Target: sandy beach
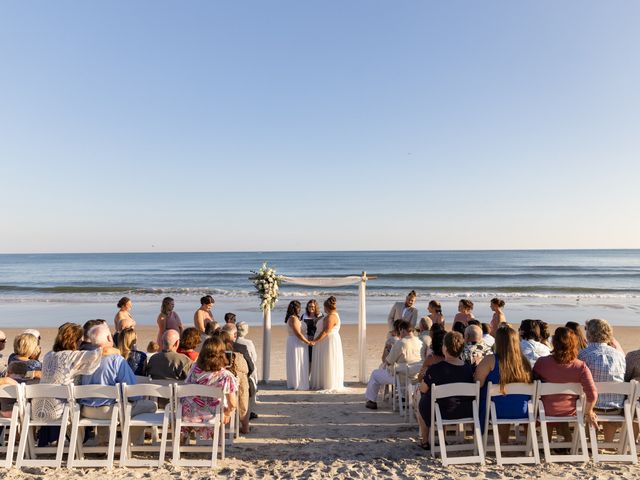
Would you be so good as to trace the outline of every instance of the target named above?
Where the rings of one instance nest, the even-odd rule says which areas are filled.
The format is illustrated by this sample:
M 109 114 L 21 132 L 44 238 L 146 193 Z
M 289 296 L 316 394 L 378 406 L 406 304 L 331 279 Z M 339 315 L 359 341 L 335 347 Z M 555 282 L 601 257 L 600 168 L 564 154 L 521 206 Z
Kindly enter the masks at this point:
M 342 478 L 346 479 L 375 478 L 406 479 L 430 477 L 437 479 L 559 478 L 572 476 L 599 479 L 639 478 L 640 467 L 621 464 L 566 464 L 498 467 L 492 457 L 488 457 L 486 466 L 443 467 L 439 461 L 431 459 L 417 445 L 418 425 L 404 423 L 400 416 L 390 411 L 390 405 L 381 404 L 378 412 L 364 408 L 364 385 L 356 382 L 357 374 L 356 327 L 348 324 L 342 330 L 345 359 L 345 374 L 348 388 L 344 393 L 330 395 L 311 392 L 295 392 L 287 390 L 284 381 L 284 350 L 286 330 L 283 326 L 273 327 L 272 382 L 261 387 L 258 400 L 258 419 L 252 422 L 252 433 L 241 438 L 227 451 L 227 459 L 219 464 L 217 474 L 219 478 L 240 479 L 265 478 L 299 478 L 303 479 Z M 213 476 L 208 469 L 175 468 L 168 464 L 162 469 L 116 469 L 108 475 L 112 478 L 203 479 Z M 12 480 L 32 479 L 45 477 L 49 479 L 82 478 L 97 480 L 106 474 L 102 469 L 57 470 L 42 468 L 30 468 L 20 471 L 14 468 L 3 477 Z M 386 330 L 381 324 L 368 328 L 368 371 L 377 366 Z M 632 327 L 617 327 L 614 333 L 627 351 L 640 345 L 640 329 Z M 139 331 L 140 345 L 144 345 L 155 336 L 155 328 L 143 327 Z M 248 336 L 255 341 L 261 359 L 262 331 L 253 326 Z M 52 344 L 55 329 L 42 329 L 44 350 Z M 6 329 L 10 340 L 20 330 Z

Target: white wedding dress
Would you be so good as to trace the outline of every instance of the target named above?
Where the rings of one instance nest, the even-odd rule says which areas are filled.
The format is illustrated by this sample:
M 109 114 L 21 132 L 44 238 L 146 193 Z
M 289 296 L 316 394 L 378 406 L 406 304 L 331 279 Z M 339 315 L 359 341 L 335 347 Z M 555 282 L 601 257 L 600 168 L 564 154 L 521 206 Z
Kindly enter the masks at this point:
M 316 390 L 335 391 L 344 389 L 344 368 L 342 344 L 339 332 L 341 323 L 338 315 L 336 325 L 328 334 L 324 339 L 315 344 L 313 348 L 313 355 L 311 375 L 311 389 Z M 323 332 L 326 316 L 318 321 L 316 338 Z
M 286 364 L 287 388 L 298 390 L 309 390 L 309 364 L 308 345 L 303 342 L 296 336 L 292 327 L 287 320 L 288 335 L 286 349 Z

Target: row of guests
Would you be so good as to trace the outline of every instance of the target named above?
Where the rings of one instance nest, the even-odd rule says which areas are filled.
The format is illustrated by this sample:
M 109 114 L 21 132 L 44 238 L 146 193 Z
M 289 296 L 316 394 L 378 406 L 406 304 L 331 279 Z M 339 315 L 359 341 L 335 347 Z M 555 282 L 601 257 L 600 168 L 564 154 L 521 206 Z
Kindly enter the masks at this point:
M 245 359 L 246 343 L 251 341 L 245 339 L 241 344 L 236 337 L 236 325 L 229 324 L 215 332 L 201 344 L 196 361 L 179 352 L 180 334 L 174 330 L 169 330 L 162 336 L 162 350 L 152 355 L 147 362 L 147 373 L 154 379 L 182 380 L 186 383 L 196 383 L 220 386 L 226 393 L 225 414 L 228 419 L 236 407 L 234 394 L 237 388 L 239 395 L 238 409 L 243 433 L 248 433 L 250 386 L 248 380 L 253 368 L 253 361 Z M 41 382 L 67 385 L 73 383 L 85 385 L 93 384 L 112 385 L 119 383 L 136 384 L 136 375 L 130 364 L 131 355 L 125 357 L 120 350 L 114 347 L 111 333 L 105 321 L 89 321 L 84 327 L 68 322 L 59 328 L 52 350 L 45 355 L 41 364 L 38 359 L 31 359 L 38 363 L 37 368 Z M 61 417 L 64 401 L 52 398 L 35 400 L 33 406 L 34 417 L 53 421 Z M 205 418 L 213 412 L 216 405 L 205 399 L 186 399 L 183 403 L 184 418 Z M 83 415 L 92 418 L 105 418 L 113 404 L 107 399 L 84 399 L 83 404 Z M 154 410 L 156 406 L 151 402 L 139 401 L 134 404 L 133 416 Z M 38 440 L 43 445 L 58 437 L 45 431 Z M 25 343 L 20 338 L 27 336 L 37 343 L 36 337 L 28 332 L 18 336 L 14 345 Z M 2 377 L 0 383 L 18 383 L 14 377 Z M 6 336 L 0 331 L 1 336 L 6 344 Z M 224 365 L 220 366 L 220 358 L 224 359 Z M 135 347 L 128 353 L 136 352 Z M 102 431 L 101 441 L 105 438 Z
M 403 302 L 396 302 L 392 307 L 387 317 L 388 326 L 390 330 L 393 328 L 393 323 L 398 320 L 404 320 L 408 322 L 412 328 L 417 329 L 422 332 L 428 330 L 431 324 L 440 324 L 443 328 L 445 325 L 445 316 L 443 315 L 441 303 L 435 300 L 429 301 L 427 309 L 429 313 L 418 321 L 418 309 L 414 306 L 417 299 L 417 293 L 412 289 L 408 294 Z M 504 309 L 506 302 L 502 299 L 496 297 L 490 300 L 489 307 L 493 313 L 491 321 L 488 326 L 490 335 L 494 335 L 501 324 L 506 323 L 506 318 L 504 313 Z M 474 302 L 469 299 L 461 299 L 458 303 L 458 311 L 453 320 L 453 324 L 460 323 L 466 327 L 471 320 L 475 320 L 473 312 Z

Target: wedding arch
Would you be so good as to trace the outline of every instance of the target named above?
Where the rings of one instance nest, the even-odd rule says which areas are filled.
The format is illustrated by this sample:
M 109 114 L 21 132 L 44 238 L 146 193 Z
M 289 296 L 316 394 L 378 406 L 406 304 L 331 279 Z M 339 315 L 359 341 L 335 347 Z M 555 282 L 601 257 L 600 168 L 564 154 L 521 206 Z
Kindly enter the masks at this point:
M 366 357 L 366 285 L 367 281 L 376 277 L 367 277 L 367 273 L 363 271 L 361 275 L 348 276 L 344 277 L 300 277 L 278 276 L 279 281 L 289 284 L 316 287 L 339 287 L 353 285 L 359 285 L 358 316 L 359 381 L 363 383 L 367 382 Z M 268 382 L 270 378 L 271 329 L 271 311 L 275 304 L 275 302 L 262 302 L 263 314 L 263 346 L 262 379 L 264 382 Z

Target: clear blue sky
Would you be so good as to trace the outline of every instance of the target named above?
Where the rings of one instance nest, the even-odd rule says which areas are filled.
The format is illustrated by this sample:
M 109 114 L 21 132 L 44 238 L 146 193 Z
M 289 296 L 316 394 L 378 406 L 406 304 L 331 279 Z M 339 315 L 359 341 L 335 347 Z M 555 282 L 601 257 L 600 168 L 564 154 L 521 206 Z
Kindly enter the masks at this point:
M 7 0 L 0 4 L 0 252 L 173 251 L 385 249 L 592 248 L 640 247 L 640 2 L 562 1 L 294 1 L 235 2 L 195 1 L 28 2 Z

